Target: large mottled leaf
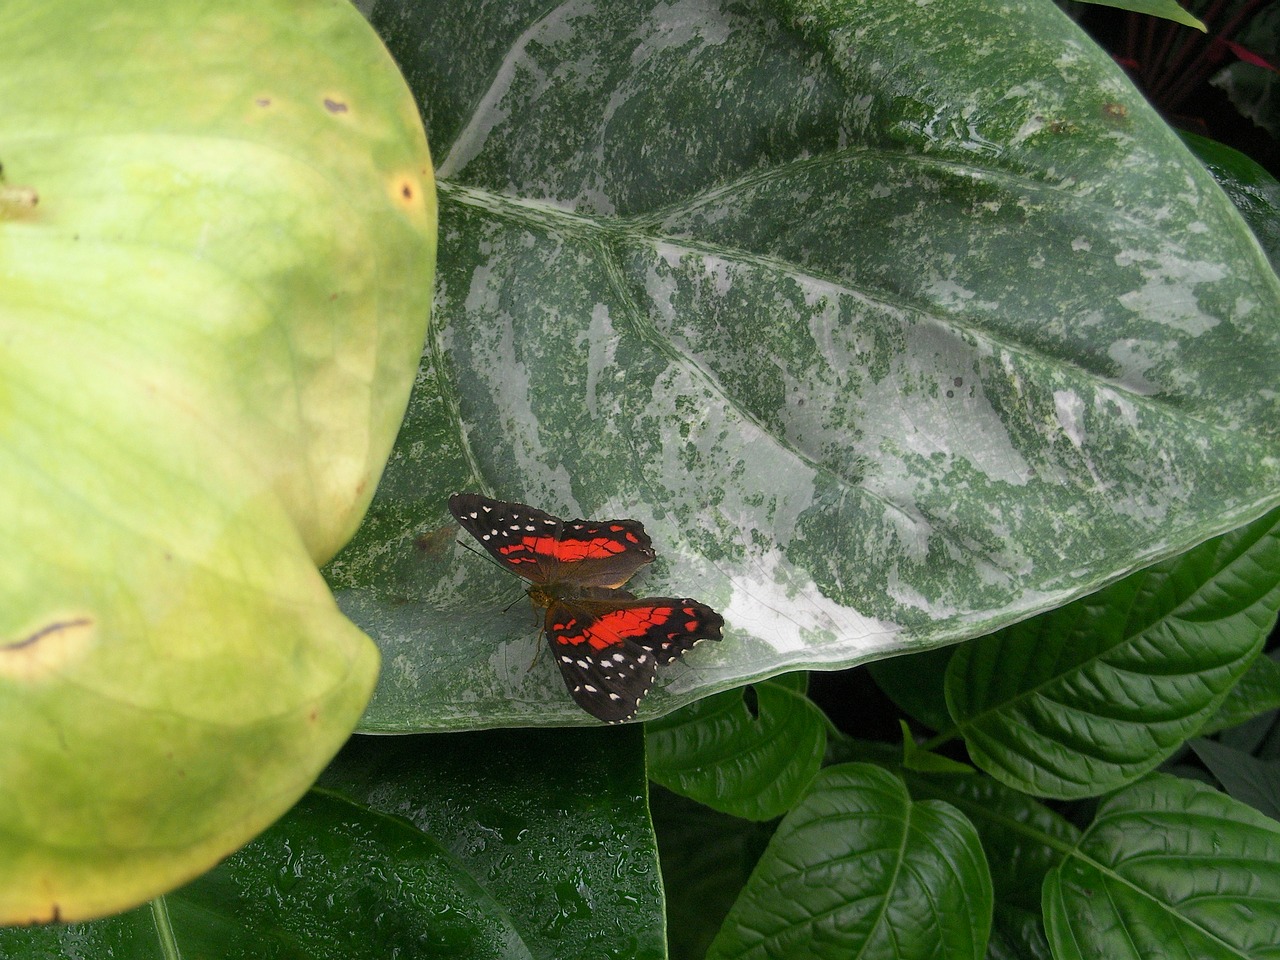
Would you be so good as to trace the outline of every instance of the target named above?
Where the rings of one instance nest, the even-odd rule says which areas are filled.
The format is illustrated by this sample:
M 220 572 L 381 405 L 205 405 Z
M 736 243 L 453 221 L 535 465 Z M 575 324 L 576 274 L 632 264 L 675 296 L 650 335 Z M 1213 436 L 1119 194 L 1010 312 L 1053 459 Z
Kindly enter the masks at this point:
M 365 705 L 377 672 L 377 649 L 338 610 L 315 566 L 338 550 L 361 520 L 404 409 L 426 324 L 435 232 L 430 159 L 411 98 L 377 37 L 345 2 L 57 2 L 5 5 L 0 21 L 0 157 L 5 179 L 0 199 L 0 627 L 0 923 L 82 918 L 128 907 L 208 868 L 284 813 L 343 742 Z
M 1054 606 L 1255 517 L 1280 499 L 1277 401 L 1280 283 L 1229 200 L 1107 57 L 1047 0 L 932 3 L 706 0 L 589 5 L 514 2 L 383 0 L 371 13 L 418 96 L 440 161 L 444 246 L 436 298 L 440 317 L 385 489 L 359 542 L 328 571 L 343 609 L 379 639 L 389 663 L 365 723 L 373 729 L 590 721 L 565 698 L 552 661 L 533 662 L 538 630 L 512 579 L 455 547 L 444 498 L 468 486 L 569 516 L 636 517 L 645 523 L 660 557 L 634 589 L 698 597 L 726 614 L 725 642 L 701 647 L 668 670 L 640 716 L 791 667 L 844 665 L 972 636 Z

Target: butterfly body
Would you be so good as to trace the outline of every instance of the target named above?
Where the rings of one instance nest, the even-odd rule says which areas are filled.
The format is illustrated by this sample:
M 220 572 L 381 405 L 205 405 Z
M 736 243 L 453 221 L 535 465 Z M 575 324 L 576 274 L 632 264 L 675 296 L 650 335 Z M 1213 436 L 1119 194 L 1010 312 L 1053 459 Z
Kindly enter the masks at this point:
M 673 661 L 702 639 L 719 640 L 724 619 L 710 607 L 688 598 L 658 597 L 638 598 L 620 587 L 656 556 L 642 524 L 635 520 L 565 521 L 525 504 L 495 500 L 475 494 L 456 494 L 449 500 L 452 514 L 504 568 L 529 582 L 527 592 L 534 606 L 545 610 L 545 631 L 568 690 L 578 704 L 598 719 L 613 723 L 631 719 L 653 683 L 657 668 Z

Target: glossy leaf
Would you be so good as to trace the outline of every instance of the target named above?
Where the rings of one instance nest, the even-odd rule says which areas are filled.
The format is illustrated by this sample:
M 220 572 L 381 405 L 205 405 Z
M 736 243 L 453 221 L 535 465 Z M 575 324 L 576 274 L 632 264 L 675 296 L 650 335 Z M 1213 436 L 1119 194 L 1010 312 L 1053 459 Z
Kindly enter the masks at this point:
M 1280 708 L 1280 664 L 1266 656 L 1259 656 L 1252 661 L 1243 677 L 1229 692 L 1216 713 L 1199 731 L 1204 736 L 1237 726 L 1260 714 Z
M 948 729 L 951 725 L 945 697 L 945 678 L 947 666 L 955 650 L 954 646 L 925 651 L 878 661 L 868 665 L 869 672 L 882 691 L 903 711 L 918 722 L 934 730 Z
M 638 731 L 601 730 L 550 734 L 518 731 L 428 738 L 356 739 L 323 775 L 327 788 L 311 793 L 276 825 L 210 873 L 165 898 L 174 943 L 184 960 L 370 960 L 398 955 L 466 959 L 539 957 L 656 960 L 663 956 L 661 897 L 653 839 L 644 802 L 643 756 Z M 157 926 L 146 907 L 132 913 L 93 923 L 25 930 L 0 930 L 0 955 L 7 960 L 47 960 L 84 955 L 99 960 L 152 960 L 159 955 Z
M 714 695 L 646 725 L 645 736 L 648 776 L 659 784 L 725 813 L 751 820 L 767 820 L 782 815 L 796 803 L 818 771 L 826 746 L 826 719 L 801 688 L 768 679 L 753 685 L 755 709 L 748 709 L 743 690 Z
M 1108 799 L 1070 857 L 1047 876 L 1043 904 L 1046 927 L 1056 960 L 1108 957 L 1113 960 L 1159 956 L 1165 960 L 1263 959 L 1280 956 L 1280 872 L 1274 868 L 1280 853 L 1280 824 L 1208 787 L 1192 781 L 1154 775 Z
M 321 777 L 321 783 L 385 814 L 404 817 L 451 852 L 500 905 L 535 957 L 658 960 L 663 957 L 663 906 L 656 846 L 647 808 L 642 739 L 639 729 L 602 728 L 589 730 L 544 732 L 511 730 L 458 735 L 394 738 L 356 738 Z
M 994 898 L 992 939 L 994 947 L 988 956 L 1050 957 L 1041 922 L 1041 890 L 1046 874 L 1060 863 L 1066 851 L 1079 840 L 1080 831 L 1048 807 L 987 777 L 975 775 L 904 774 L 912 798 L 944 801 L 957 809 L 975 826 L 991 870 Z
M 1273 513 L 1242 529 L 1203 544 L 1183 556 L 1137 573 L 1093 596 L 960 648 L 948 667 L 947 700 L 974 762 L 1008 785 L 1035 795 L 1067 798 L 1093 795 L 1133 780 L 1155 767 L 1208 721 L 1259 652 L 1280 606 L 1280 514 Z
M 1191 150 L 1199 157 L 1240 212 L 1267 254 L 1273 268 L 1280 268 L 1280 183 L 1267 170 L 1247 156 L 1225 145 L 1184 131 L 1181 136 Z
M 208 869 L 287 810 L 346 738 L 368 699 L 378 668 L 377 648 L 340 613 L 317 569 L 355 531 L 393 441 L 425 334 L 434 245 L 434 199 L 427 142 L 402 80 L 375 36 L 345 1 L 221 3 L 53 1 L 6 5 L 0 21 L 0 156 L 6 181 L 0 194 L 0 685 L 0 923 L 89 917 L 130 907 Z
M 902 768 L 916 773 L 933 774 L 954 774 L 969 775 L 976 772 L 972 766 L 926 749 L 916 742 L 907 721 L 900 720 L 899 725 L 902 736 Z
M 660 558 L 634 586 L 641 591 L 695 596 L 726 614 L 726 642 L 703 646 L 667 671 L 640 717 L 791 668 L 842 666 L 977 635 L 1061 603 L 1257 516 L 1280 498 L 1280 462 L 1275 455 L 1280 283 L 1225 195 L 1103 54 L 1049 3 L 970 0 L 903 7 L 819 0 L 571 5 L 385 0 L 371 13 L 418 95 L 439 157 L 446 252 L 439 271 L 437 329 L 421 370 L 418 394 L 369 530 L 328 571 L 344 610 L 377 637 L 389 663 L 365 726 L 382 730 L 591 722 L 565 698 L 552 662 L 532 663 L 538 630 L 513 581 L 456 547 L 444 500 L 457 487 L 477 488 L 567 516 L 634 517 L 646 523 Z
M 520 960 L 533 956 L 503 912 L 461 864 L 431 838 L 403 820 L 376 813 L 333 794 L 312 792 L 262 835 L 202 878 L 164 898 L 173 940 L 184 960 L 375 960 L 400 953 L 415 956 L 445 956 L 478 960 Z M 34 960 L 38 957 L 69 955 L 92 943 L 95 960 L 130 960 L 160 956 L 157 931 L 148 906 L 132 914 L 70 928 L 50 928 L 29 939 L 22 931 L 0 932 L 0 947 L 7 960 Z
M 783 819 L 707 955 L 707 960 L 786 957 L 837 958 L 864 956 L 975 958 L 982 957 L 989 929 L 992 904 L 991 879 L 973 826 L 951 806 L 931 801 L 913 803 L 900 779 L 875 766 L 851 764 L 824 769 L 803 802 Z

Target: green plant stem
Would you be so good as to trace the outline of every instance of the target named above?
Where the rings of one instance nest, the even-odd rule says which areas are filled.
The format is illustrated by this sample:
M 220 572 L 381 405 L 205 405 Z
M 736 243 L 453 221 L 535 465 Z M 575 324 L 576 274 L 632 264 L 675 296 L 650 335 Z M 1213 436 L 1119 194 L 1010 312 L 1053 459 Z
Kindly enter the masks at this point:
M 171 922 L 165 898 L 161 896 L 154 899 L 150 902 L 151 911 L 164 960 L 181 960 L 181 955 Z

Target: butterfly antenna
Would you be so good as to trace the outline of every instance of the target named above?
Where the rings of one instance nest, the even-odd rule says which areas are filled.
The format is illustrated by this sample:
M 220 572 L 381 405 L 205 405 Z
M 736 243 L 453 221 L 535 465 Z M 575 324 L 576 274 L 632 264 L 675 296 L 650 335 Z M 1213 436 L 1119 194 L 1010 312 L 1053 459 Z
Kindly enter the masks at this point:
M 496 561 L 493 557 L 486 553 L 476 549 L 468 543 L 460 539 L 456 539 L 455 543 L 463 548 L 502 569 L 501 564 Z
M 480 551 L 461 539 L 456 539 L 456 544 L 487 561 L 500 569 L 506 570 L 500 563 L 487 553 Z M 516 596 L 502 611 L 505 615 L 519 601 L 520 597 Z

